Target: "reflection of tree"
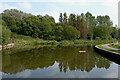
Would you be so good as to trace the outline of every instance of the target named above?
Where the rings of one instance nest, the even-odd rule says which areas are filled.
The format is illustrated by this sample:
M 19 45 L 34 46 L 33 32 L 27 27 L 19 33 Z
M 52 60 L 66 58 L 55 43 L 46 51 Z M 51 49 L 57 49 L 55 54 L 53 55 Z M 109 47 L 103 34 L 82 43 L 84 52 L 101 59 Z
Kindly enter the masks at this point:
M 97 55 L 97 60 L 96 58 L 97 62 L 96 66 L 99 68 L 103 68 L 108 69 L 110 67 L 110 63 L 108 63 L 108 60 L 104 58 L 99 55 Z
M 77 47 L 79 48 L 75 47 L 68 47 L 70 48 L 65 47 L 63 50 L 65 49 L 67 51 L 63 51 L 63 54 L 59 55 L 58 56 L 56 60 L 59 62 L 60 73 L 61 72 L 63 71 L 66 72 L 68 68 L 68 66 L 71 71 L 74 70 L 78 70 L 90 72 L 96 65 L 98 68 L 103 68 L 108 69 L 110 66 L 110 61 L 102 57 L 94 52 L 93 47 L 89 46 L 87 47 Z M 81 53 L 77 52 L 80 50 L 85 50 L 88 52 L 86 53 Z M 61 53 L 57 53 L 55 54 L 59 54 Z M 62 56 L 62 61 L 61 59 Z
M 29 69 L 34 70 L 38 68 L 46 68 L 53 65 L 55 61 L 54 57 L 53 52 L 50 51 L 53 51 L 48 48 L 41 48 L 39 49 L 32 49 L 32 50 L 21 53 L 16 54 L 12 55 L 4 55 L 2 56 L 3 58 L 2 57 L 3 61 L 2 59 L 3 63 L 2 68 L 3 72 L 7 73 L 16 74 L 18 72 L 20 72 L 26 69 Z
M 53 65 L 55 62 L 56 60 L 59 64 L 60 73 L 61 72 L 66 72 L 68 69 L 72 71 L 73 70 L 78 70 L 90 72 L 96 65 L 99 68 L 103 68 L 108 69 L 110 66 L 110 61 L 102 57 L 95 53 L 92 46 L 83 46 L 81 47 L 45 47 L 36 49 L 32 49 L 27 51 L 22 52 L 12 55 L 5 55 L 7 54 L 3 53 L 3 58 L 2 58 L 3 63 L 2 68 L 3 66 L 3 72 L 13 74 L 15 74 L 22 71 L 26 69 L 29 69 L 34 70 L 38 68 L 42 68 L 40 69 L 46 68 Z M 79 50 L 85 50 L 88 52 L 84 53 L 79 53 Z

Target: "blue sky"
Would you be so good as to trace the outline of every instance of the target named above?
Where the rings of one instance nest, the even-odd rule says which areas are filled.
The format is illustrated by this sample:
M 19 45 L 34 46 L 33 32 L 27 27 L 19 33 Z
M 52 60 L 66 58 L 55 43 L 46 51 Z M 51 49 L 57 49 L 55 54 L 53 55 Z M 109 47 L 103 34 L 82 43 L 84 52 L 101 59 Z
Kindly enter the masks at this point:
M 13 0 L 15 1 L 10 0 L 12 1 L 6 0 L 4 1 L 2 0 L 0 4 L 0 12 L 2 12 L 6 9 L 16 9 L 21 10 L 25 12 L 35 14 L 33 15 L 38 15 L 38 14 L 42 15 L 49 14 L 49 15 L 54 17 L 56 22 L 58 22 L 60 12 L 61 13 L 62 11 L 62 13 L 66 12 L 68 17 L 70 13 L 74 13 L 80 15 L 81 13 L 85 13 L 89 11 L 89 12 L 93 14 L 93 16 L 102 15 L 109 15 L 115 26 L 116 23 L 118 26 L 118 1 L 120 0 L 90 0 L 92 1 L 88 0 L 78 0 L 80 1 L 76 0 L 75 1 L 69 0 L 55 0 L 57 1 L 49 0 L 50 1 L 46 0 L 30 0 L 29 2 L 27 1 L 17 1 Z

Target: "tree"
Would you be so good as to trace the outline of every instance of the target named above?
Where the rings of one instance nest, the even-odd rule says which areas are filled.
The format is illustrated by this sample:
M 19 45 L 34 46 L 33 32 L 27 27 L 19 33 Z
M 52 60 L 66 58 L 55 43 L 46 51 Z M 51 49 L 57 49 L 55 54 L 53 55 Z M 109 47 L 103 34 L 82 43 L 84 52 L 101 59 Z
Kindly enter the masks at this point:
M 120 27 L 118 30 L 118 38 L 120 42 Z
M 106 39 L 110 39 L 111 38 L 112 28 L 113 24 L 112 21 L 111 21 L 109 16 L 107 15 L 103 16 L 97 16 L 97 26 L 101 25 L 100 26 L 102 25 L 103 26 L 106 28 L 106 32 L 105 30 L 106 34 L 104 35 L 108 35 L 106 37 Z
M 64 14 L 63 23 L 66 24 L 67 24 L 67 16 L 66 11 Z
M 95 24 L 95 18 L 96 17 L 92 16 L 92 14 L 88 12 L 84 15 L 86 15 L 86 25 L 88 29 L 88 36 L 89 34 L 91 41 L 93 38 L 93 36 Z
M 53 22 L 54 23 L 55 23 L 55 19 L 53 17 L 46 14 L 44 17 L 45 18 Z
M 95 26 L 95 17 L 94 16 L 90 17 L 89 24 L 89 26 L 88 31 L 89 29 L 88 33 L 90 36 L 90 40 L 94 39 L 93 38 Z
M 71 25 L 75 27 L 76 25 L 76 15 L 74 14 L 70 14 L 68 21 L 69 25 Z
M 81 20 L 79 15 L 77 15 L 76 26 L 75 25 L 76 29 L 80 31 L 80 29 L 81 25 L 80 27 Z
M 59 23 L 55 23 L 55 19 L 53 17 L 46 14 L 45 16 L 38 15 L 36 16 L 31 14 L 25 13 L 16 9 L 6 9 L 2 14 L 2 19 L 6 24 L 6 25 L 11 31 L 16 33 L 19 34 L 30 36 L 35 38 L 39 38 L 47 40 L 57 40 L 59 41 L 63 39 L 69 39 L 69 40 L 81 38 L 82 39 L 91 39 L 91 40 L 97 37 L 101 38 L 102 39 L 106 39 L 119 38 L 119 35 L 116 34 L 119 34 L 119 29 L 116 28 L 118 27 L 113 27 L 113 24 L 108 15 L 102 16 L 101 15 L 96 18 L 89 12 L 87 12 L 84 16 L 83 12 L 81 15 L 76 15 L 73 13 L 72 12 L 69 16 L 69 18 L 67 18 L 67 13 L 65 12 L 64 14 L 60 13 L 59 19 Z M 104 30 L 105 32 L 103 32 Z M 104 35 L 102 34 L 104 33 Z M 101 33 L 98 33 L 99 32 Z M 82 37 L 79 37 L 80 36 Z
M 118 39 L 118 32 L 117 25 L 114 27 L 112 27 L 112 31 L 111 34 L 112 38 L 114 38 Z
M 107 40 L 109 36 L 108 37 L 108 32 L 107 28 L 102 25 L 100 25 L 96 27 L 94 31 L 95 36 L 94 34 L 95 37 L 99 37 L 103 40 Z
M 36 38 L 38 37 L 43 39 L 47 39 L 47 40 L 51 37 L 52 33 L 52 28 L 54 25 L 54 23 L 53 22 L 48 20 L 49 19 L 45 19 L 44 17 L 33 16 L 29 16 L 31 17 L 28 17 L 24 19 L 23 19 L 22 23 L 21 32 L 20 30 L 21 34 L 29 36 Z
M 33 14 L 28 14 L 23 12 L 16 9 L 7 9 L 3 11 L 3 14 L 11 17 L 15 19 L 15 20 L 22 19 L 23 19 L 32 15 Z
M 57 25 L 55 31 L 55 40 L 59 41 L 63 39 L 63 27 L 59 25 Z
M 76 31 L 78 30 L 72 26 L 67 25 L 67 27 L 66 25 L 63 31 L 65 39 L 72 40 L 72 39 L 76 39 L 80 37 L 80 31 Z
M 81 34 L 81 38 L 86 39 L 87 39 L 88 29 L 85 23 L 87 23 L 85 21 L 85 17 L 83 13 L 81 15 L 81 25 L 80 30 Z
M 60 14 L 59 21 L 61 25 L 63 22 L 63 17 L 61 12 Z
M 17 28 L 16 23 L 14 18 L 6 15 L 2 14 L 2 20 L 4 20 L 7 26 L 8 28 L 9 26 L 9 28 L 12 32 L 16 32 L 17 30 Z
M 6 24 L 2 19 L 2 31 L 1 29 L 2 33 L 2 44 L 7 44 L 9 39 L 10 39 L 11 33 L 10 29 L 9 29 Z M 1 36 L 0 35 L 0 37 L 1 37 Z

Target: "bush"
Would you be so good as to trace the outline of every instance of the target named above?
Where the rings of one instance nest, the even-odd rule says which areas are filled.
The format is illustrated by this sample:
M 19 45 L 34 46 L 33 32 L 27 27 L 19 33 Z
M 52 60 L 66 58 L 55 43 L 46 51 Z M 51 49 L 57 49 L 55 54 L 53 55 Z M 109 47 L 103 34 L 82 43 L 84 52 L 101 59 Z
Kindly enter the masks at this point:
M 67 45 L 65 46 L 69 45 L 73 45 L 75 43 L 72 41 L 66 40 L 62 40 L 61 42 L 60 40 L 60 45 Z
M 65 39 L 71 40 L 74 39 L 72 40 L 79 38 L 80 36 L 80 31 L 78 31 L 75 27 L 67 25 L 67 27 L 66 25 L 63 31 Z
M 58 44 L 58 42 L 54 40 L 53 41 L 47 40 L 49 41 L 45 40 L 38 40 L 40 41 L 36 41 L 35 44 L 40 45 L 53 45 Z
M 96 40 L 100 41 L 102 39 L 100 37 L 96 37 Z
M 20 35 L 12 32 L 11 34 L 11 38 L 14 39 L 27 40 L 28 40 L 35 39 L 29 36 Z

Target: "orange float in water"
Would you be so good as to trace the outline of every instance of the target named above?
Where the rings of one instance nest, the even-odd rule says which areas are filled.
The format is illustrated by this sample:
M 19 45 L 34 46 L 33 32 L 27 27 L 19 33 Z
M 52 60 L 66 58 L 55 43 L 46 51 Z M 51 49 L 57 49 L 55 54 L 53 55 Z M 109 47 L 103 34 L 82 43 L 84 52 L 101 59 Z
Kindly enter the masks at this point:
M 78 51 L 81 53 L 85 53 L 87 51 Z

